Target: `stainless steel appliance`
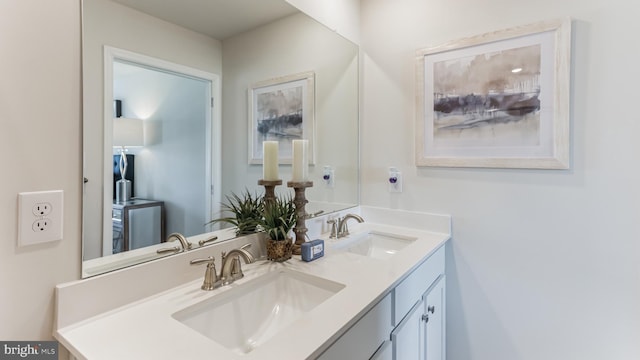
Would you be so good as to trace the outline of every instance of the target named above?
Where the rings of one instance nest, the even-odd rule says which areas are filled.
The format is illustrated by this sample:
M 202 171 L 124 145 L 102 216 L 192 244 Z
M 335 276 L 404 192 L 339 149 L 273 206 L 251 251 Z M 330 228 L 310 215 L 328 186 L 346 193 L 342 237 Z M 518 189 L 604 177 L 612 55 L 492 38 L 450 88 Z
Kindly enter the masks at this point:
M 134 198 L 124 202 L 114 202 L 112 210 L 113 238 L 113 254 L 161 243 L 165 241 L 165 211 L 164 202 L 160 201 Z

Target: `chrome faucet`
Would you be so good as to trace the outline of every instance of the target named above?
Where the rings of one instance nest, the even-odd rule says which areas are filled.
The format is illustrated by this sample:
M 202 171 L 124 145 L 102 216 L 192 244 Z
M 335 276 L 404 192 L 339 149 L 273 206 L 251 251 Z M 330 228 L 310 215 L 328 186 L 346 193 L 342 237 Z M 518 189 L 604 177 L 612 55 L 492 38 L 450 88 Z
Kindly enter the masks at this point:
M 349 219 L 354 219 L 360 223 L 364 223 L 364 219 L 360 216 L 359 215 L 350 213 L 341 218 L 338 219 L 337 226 L 337 231 L 336 233 L 338 238 L 343 237 L 349 235 L 349 231 L 348 228 L 347 223 Z
M 170 252 L 180 252 L 192 249 L 192 244 L 188 242 L 186 238 L 182 234 L 178 233 L 171 233 L 167 238 L 166 242 L 169 242 L 178 240 L 181 246 L 179 247 L 175 247 L 159 249 L 158 248 L 157 253 L 160 254 Z
M 242 257 L 247 264 L 255 262 L 255 257 L 247 250 L 252 244 L 246 244 L 240 248 L 231 250 L 228 253 L 222 252 L 222 260 L 220 280 L 221 280 L 223 285 L 227 285 L 243 277 L 244 275 L 241 268 L 241 262 L 239 258 Z
M 222 261 L 220 275 L 217 274 L 215 264 L 215 259 L 211 256 L 205 259 L 195 259 L 190 261 L 191 265 L 207 264 L 203 284 L 200 289 L 211 291 L 221 286 L 230 284 L 244 276 L 241 267 L 241 262 L 239 258 L 242 256 L 246 263 L 251 263 L 255 262 L 255 258 L 250 252 L 246 250 L 252 244 L 246 244 L 240 248 L 231 250 L 227 253 L 222 251 L 221 262 Z

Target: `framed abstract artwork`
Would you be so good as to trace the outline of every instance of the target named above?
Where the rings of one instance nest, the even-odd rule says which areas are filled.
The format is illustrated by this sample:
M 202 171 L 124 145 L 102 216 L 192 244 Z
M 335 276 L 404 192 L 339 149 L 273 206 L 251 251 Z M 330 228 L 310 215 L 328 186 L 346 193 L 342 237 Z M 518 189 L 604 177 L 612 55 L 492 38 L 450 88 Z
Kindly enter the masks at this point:
M 571 19 L 564 19 L 537 23 L 484 34 L 417 51 L 417 72 L 416 166 L 557 169 L 567 169 L 570 165 L 570 81 Z
M 313 71 L 276 78 L 255 83 L 249 89 L 249 135 L 249 164 L 263 164 L 262 141 L 278 141 L 279 145 L 279 164 L 292 164 L 292 141 L 299 139 L 307 139 L 309 143 L 309 163 L 314 164 L 315 157 L 314 144 L 315 113 L 314 82 L 315 75 Z

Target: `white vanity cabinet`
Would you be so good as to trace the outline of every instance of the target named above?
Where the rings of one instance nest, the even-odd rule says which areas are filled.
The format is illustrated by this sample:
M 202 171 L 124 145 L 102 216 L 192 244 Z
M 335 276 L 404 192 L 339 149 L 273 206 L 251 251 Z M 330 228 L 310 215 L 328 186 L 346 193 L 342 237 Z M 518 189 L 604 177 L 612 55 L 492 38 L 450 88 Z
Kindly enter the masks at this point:
M 321 360 L 370 359 L 379 347 L 389 338 L 389 334 L 392 328 L 391 323 L 391 294 L 388 294 L 360 319 L 327 350 L 317 359 Z
M 421 264 L 393 290 L 394 310 L 394 329 L 391 335 L 393 360 L 403 360 L 423 359 L 430 360 L 445 360 L 445 278 L 444 274 L 445 266 L 445 251 L 443 246 Z
M 201 291 L 203 270 L 189 265 L 193 259 L 215 256 L 239 248 L 249 242 L 263 254 L 262 238 L 257 236 L 234 238 L 168 257 L 82 280 L 58 285 L 56 289 L 56 319 L 54 336 L 76 359 L 120 359 L 124 353 L 130 359 L 206 359 L 267 360 L 293 359 L 352 360 L 444 360 L 444 276 L 446 243 L 450 239 L 451 223 L 449 216 L 373 208 L 360 208 L 358 213 L 368 221 L 352 226 L 352 240 L 371 240 L 371 247 L 382 250 L 387 241 L 403 240 L 403 247 L 383 259 L 376 253 L 364 254 L 331 247 L 345 239 L 328 239 L 325 256 L 311 263 L 295 260 L 279 263 L 264 261 L 243 265 L 244 277 L 213 291 Z M 227 324 L 231 332 L 242 332 L 243 340 L 260 338 L 248 348 L 229 345 L 220 338 L 213 339 L 185 323 L 180 315 L 194 312 L 213 313 L 230 303 L 238 304 L 264 285 L 276 291 L 279 296 L 261 299 L 283 311 L 275 317 L 259 318 L 251 315 L 250 324 L 240 319 Z M 270 283 L 271 279 L 282 279 L 285 273 L 305 281 L 316 290 L 308 291 L 294 283 Z M 222 230 L 215 233 L 226 240 L 230 234 Z M 246 328 L 256 329 L 256 336 L 243 332 Z M 126 292 L 112 292 L 114 287 L 131 289 Z M 189 239 L 195 243 L 211 234 Z M 155 333 L 161 336 L 142 337 L 138 334 Z M 161 275 L 163 282 L 155 281 Z
M 394 330 L 391 335 L 392 343 L 392 359 L 397 360 L 423 359 L 430 360 L 445 360 L 445 325 L 444 321 L 445 317 L 444 300 L 445 278 L 442 274 L 438 279 Z
M 445 360 L 445 310 L 444 305 L 445 287 L 444 266 L 446 250 L 442 247 L 420 264 L 393 289 L 390 293 L 343 335 L 326 351 L 318 359 L 323 360 L 334 359 L 367 360 Z

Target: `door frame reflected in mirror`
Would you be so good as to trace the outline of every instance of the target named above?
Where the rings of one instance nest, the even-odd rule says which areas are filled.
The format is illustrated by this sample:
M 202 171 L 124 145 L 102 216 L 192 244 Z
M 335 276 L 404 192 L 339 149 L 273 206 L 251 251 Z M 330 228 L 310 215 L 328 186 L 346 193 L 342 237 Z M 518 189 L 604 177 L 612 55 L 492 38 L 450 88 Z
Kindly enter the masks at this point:
M 221 113 L 219 104 L 221 91 L 220 86 L 220 80 L 218 75 L 210 73 L 182 65 L 121 49 L 104 46 L 104 122 L 104 141 L 103 152 L 104 156 L 103 185 L 102 256 L 107 256 L 111 254 L 113 233 L 111 213 L 112 215 L 113 194 L 110 186 L 105 186 L 113 181 L 112 155 L 112 138 L 114 91 L 114 62 L 120 62 L 135 65 L 148 69 L 206 82 L 208 84 L 206 98 L 212 98 L 211 106 L 206 106 L 204 118 L 210 120 L 205 122 L 206 143 L 205 156 L 205 185 L 201 191 L 205 200 L 204 219 L 210 219 L 214 214 L 219 213 L 221 198 Z M 88 239 L 85 235 L 83 246 L 86 248 Z

